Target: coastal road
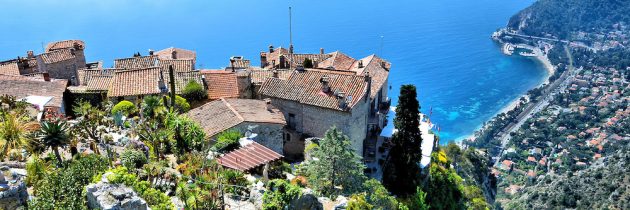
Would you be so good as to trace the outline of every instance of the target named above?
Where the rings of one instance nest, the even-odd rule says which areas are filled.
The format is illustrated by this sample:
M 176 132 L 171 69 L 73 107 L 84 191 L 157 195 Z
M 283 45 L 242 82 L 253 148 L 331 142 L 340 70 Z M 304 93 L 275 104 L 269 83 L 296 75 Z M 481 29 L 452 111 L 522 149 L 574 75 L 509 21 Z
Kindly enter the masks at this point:
M 546 87 L 542 92 L 543 98 L 536 102 L 528 104 L 525 108 L 523 112 L 516 117 L 515 122 L 510 124 L 501 131 L 502 135 L 498 137 L 501 141 L 501 152 L 496 155 L 494 166 L 496 167 L 498 166 L 499 160 L 511 138 L 511 133 L 516 131 L 529 119 L 549 105 L 551 100 L 559 93 L 564 92 L 565 90 L 570 84 L 575 75 L 575 70 L 573 66 L 573 60 L 568 47 L 565 47 L 565 51 L 569 59 L 569 68 L 557 79 Z
M 547 41 L 557 42 L 561 42 L 565 44 L 571 44 L 574 46 L 585 48 L 590 49 L 588 50 L 596 51 L 596 49 L 579 42 L 572 42 L 567 40 L 563 40 L 552 38 L 540 37 L 527 35 L 510 32 L 506 31 L 505 34 L 509 35 L 523 38 L 536 39 Z

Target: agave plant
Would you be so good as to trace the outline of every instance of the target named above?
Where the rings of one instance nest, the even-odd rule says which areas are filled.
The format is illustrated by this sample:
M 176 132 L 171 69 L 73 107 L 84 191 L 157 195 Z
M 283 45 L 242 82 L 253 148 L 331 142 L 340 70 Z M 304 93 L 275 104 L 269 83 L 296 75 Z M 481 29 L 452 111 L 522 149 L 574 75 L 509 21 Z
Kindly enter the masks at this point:
M 26 117 L 22 117 L 14 113 L 2 113 L 0 117 L 0 159 L 4 160 L 8 155 L 16 150 L 21 149 L 23 145 L 29 141 L 29 133 L 37 129 L 37 123 L 33 121 L 28 121 Z
M 43 121 L 42 124 L 39 137 L 39 142 L 47 147 L 50 147 L 53 151 L 57 159 L 59 166 L 62 162 L 61 156 L 59 152 L 59 147 L 62 147 L 70 143 L 70 138 L 68 134 L 68 129 L 67 125 L 65 121 L 59 121 L 55 122 L 51 121 Z

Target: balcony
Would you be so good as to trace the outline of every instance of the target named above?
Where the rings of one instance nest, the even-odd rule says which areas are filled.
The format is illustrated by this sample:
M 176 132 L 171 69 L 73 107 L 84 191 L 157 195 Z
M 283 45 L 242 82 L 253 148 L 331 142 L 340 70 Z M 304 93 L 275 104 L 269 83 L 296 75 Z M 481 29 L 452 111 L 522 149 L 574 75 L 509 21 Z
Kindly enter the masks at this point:
M 388 96 L 385 100 L 380 102 L 378 108 L 379 106 L 379 108 L 378 112 L 382 114 L 387 114 L 389 112 L 391 104 L 391 100 Z

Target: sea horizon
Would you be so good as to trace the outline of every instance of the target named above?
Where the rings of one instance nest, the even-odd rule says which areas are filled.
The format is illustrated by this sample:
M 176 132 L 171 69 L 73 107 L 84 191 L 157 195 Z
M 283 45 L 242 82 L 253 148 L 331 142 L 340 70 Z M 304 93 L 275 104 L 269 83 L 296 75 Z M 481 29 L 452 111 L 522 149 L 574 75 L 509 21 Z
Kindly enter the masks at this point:
M 197 69 L 216 69 L 229 66 L 229 56 L 242 56 L 252 60 L 252 65 L 259 65 L 259 52 L 267 49 L 269 45 L 289 47 L 288 6 L 293 9 L 293 42 L 297 53 L 317 53 L 321 47 L 328 53 L 338 50 L 358 59 L 375 53 L 392 63 L 389 81 L 392 106 L 396 105 L 400 84 L 416 84 L 422 112 L 431 116 L 432 122 L 440 127 L 441 143 L 458 140 L 469 135 L 523 94 L 540 84 L 547 76 L 546 70 L 533 59 L 502 55 L 498 45 L 488 37 L 497 29 L 503 27 L 511 15 L 531 4 L 534 0 L 518 1 L 483 0 L 472 2 L 461 0 L 430 2 L 403 1 L 399 2 L 351 1 L 332 4 L 295 1 L 269 3 L 252 1 L 226 2 L 209 2 L 187 1 L 182 2 L 152 1 L 124 2 L 71 1 L 62 5 L 54 1 L 24 1 L 0 16 L 0 24 L 5 28 L 4 41 L 0 41 L 0 61 L 24 56 L 29 49 L 41 54 L 46 43 L 59 40 L 80 39 L 86 42 L 86 60 L 91 61 L 103 61 L 106 67 L 111 67 L 115 58 L 131 57 L 135 53 L 148 54 L 149 49 L 158 50 L 170 47 L 178 47 L 197 51 Z M 384 133 L 391 132 L 393 111 L 389 118 L 390 122 Z M 58 6 L 55 11 L 48 10 L 53 6 Z M 43 14 L 36 17 L 32 13 Z

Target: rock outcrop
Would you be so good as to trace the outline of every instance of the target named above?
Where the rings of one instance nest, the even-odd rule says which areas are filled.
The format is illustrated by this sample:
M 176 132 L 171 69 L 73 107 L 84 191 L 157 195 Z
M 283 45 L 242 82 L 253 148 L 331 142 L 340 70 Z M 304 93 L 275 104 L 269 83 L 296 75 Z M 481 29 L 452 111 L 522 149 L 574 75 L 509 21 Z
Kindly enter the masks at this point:
M 99 183 L 91 184 L 86 187 L 87 195 L 87 204 L 90 209 L 115 210 L 145 210 L 149 209 L 145 200 L 141 198 L 129 187 L 117 184 L 110 184 L 105 177 L 108 174 L 104 174 L 102 179 Z

